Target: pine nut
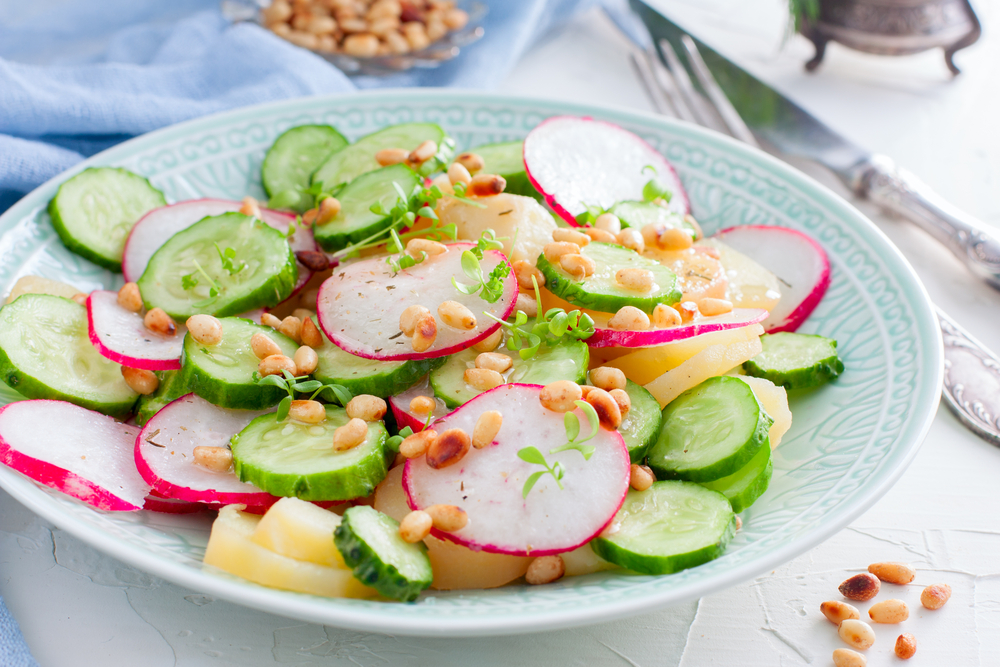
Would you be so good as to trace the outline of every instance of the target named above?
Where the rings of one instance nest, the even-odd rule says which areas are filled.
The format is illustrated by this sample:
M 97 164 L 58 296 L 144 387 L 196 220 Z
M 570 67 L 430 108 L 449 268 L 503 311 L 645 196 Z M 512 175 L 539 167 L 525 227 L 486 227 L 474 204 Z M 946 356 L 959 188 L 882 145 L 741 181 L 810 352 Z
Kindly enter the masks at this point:
M 632 228 L 625 228 L 616 235 L 617 242 L 624 247 L 635 251 L 640 254 L 644 253 L 645 247 L 645 242 L 640 232 Z
M 195 464 L 216 472 L 227 472 L 231 469 L 233 457 L 231 451 L 226 447 L 204 446 L 195 446 L 193 450 L 193 458 Z
M 500 412 L 492 410 L 481 414 L 476 423 L 473 431 L 472 442 L 472 446 L 476 449 L 481 449 L 491 444 L 495 439 L 502 425 L 502 416 Z
M 870 618 L 874 623 L 891 624 L 899 623 L 908 619 L 909 615 L 908 607 L 902 600 L 894 599 L 889 599 L 878 602 L 871 606 L 868 612 Z
M 639 268 L 624 268 L 618 270 L 615 275 L 616 282 L 623 287 L 627 289 L 639 292 L 648 292 L 652 290 L 654 286 L 654 277 L 652 272 L 648 270 Z
M 581 280 L 589 276 L 593 275 L 596 269 L 596 263 L 590 258 L 585 255 L 569 253 L 560 256 L 559 261 L 560 267 L 577 280 Z
M 422 415 L 427 415 L 433 412 L 436 407 L 436 403 L 435 399 L 428 396 L 415 396 L 410 402 L 408 407 L 410 412 Z
M 307 21 L 306 30 L 318 36 L 325 35 L 334 32 L 338 26 L 336 22 L 331 16 L 314 16 Z
M 443 19 L 447 27 L 452 30 L 459 30 L 464 27 L 468 23 L 469 17 L 468 13 L 464 10 L 452 7 L 445 10 L 443 15 Z
M 380 150 L 375 155 L 375 159 L 381 166 L 385 167 L 405 162 L 410 152 L 400 148 L 389 148 Z
M 631 464 L 630 471 L 630 487 L 637 491 L 644 491 L 651 487 L 655 480 L 655 476 L 650 468 L 647 466 L 636 464 Z
M 292 400 L 288 414 L 291 419 L 301 422 L 311 424 L 317 424 L 323 422 L 326 418 L 326 412 L 323 404 L 313 400 Z
M 261 315 L 260 321 L 262 325 L 270 327 L 276 329 L 281 326 L 281 320 L 272 314 L 270 313 L 265 313 Z
M 407 156 L 407 160 L 412 163 L 422 163 L 433 157 L 438 151 L 438 147 L 437 143 L 431 140 L 425 140 Z
M 320 203 L 315 221 L 316 225 L 324 225 L 337 217 L 341 210 L 341 203 L 334 197 L 325 197 Z
M 582 248 L 591 242 L 590 237 L 583 233 L 570 228 L 556 228 L 552 233 L 553 242 L 562 242 L 573 243 Z
M 318 366 L 318 355 L 314 349 L 308 346 L 304 345 L 298 348 L 293 356 L 293 361 L 296 367 L 296 376 L 310 375 L 315 371 Z
M 659 328 L 667 328 L 677 326 L 682 324 L 682 318 L 679 312 L 672 307 L 664 304 L 658 304 L 653 311 L 652 322 L 654 327 Z
M 144 318 L 144 324 L 146 328 L 156 333 L 163 335 L 175 335 L 177 330 L 174 320 L 162 309 L 157 307 L 152 309 L 147 312 Z
M 295 251 L 295 256 L 298 262 L 302 264 L 311 271 L 316 273 L 324 271 L 330 267 L 331 262 L 328 256 L 324 253 L 320 251 L 308 250 Z M 315 295 L 311 302 L 306 301 L 300 297 L 300 305 L 306 305 L 314 309 L 316 305 Z
M 293 310 L 292 315 L 302 320 L 304 326 L 306 320 L 316 316 L 316 313 L 312 310 L 305 308 L 300 307 Z
M 258 367 L 258 371 L 261 376 L 276 375 L 283 375 L 282 371 L 286 370 L 294 376 L 297 370 L 297 368 L 293 360 L 281 354 L 274 354 L 268 356 L 261 360 Z
M 592 227 L 584 229 L 584 233 L 588 235 L 593 242 L 600 242 L 613 244 L 617 242 L 615 234 L 605 230 Z
M 620 219 L 615 214 L 609 213 L 603 213 L 596 218 L 593 224 L 594 228 L 606 231 L 616 235 L 620 232 L 622 228 Z
M 418 318 L 414 331 L 411 343 L 412 349 L 416 352 L 423 352 L 429 349 L 433 345 L 437 335 L 437 324 L 432 314 L 428 312 Z
M 417 458 L 424 455 L 427 451 L 431 443 L 438 437 L 438 433 L 432 429 L 426 429 L 406 437 L 400 445 L 400 454 L 407 458 Z
M 284 318 L 278 328 L 279 332 L 287 336 L 297 343 L 301 343 L 301 337 L 302 321 L 298 318 L 292 315 L 291 315 Z
M 472 152 L 466 152 L 461 154 L 456 158 L 456 162 L 462 165 L 468 170 L 470 174 L 474 174 L 485 167 L 485 160 L 479 155 Z
M 707 297 L 701 299 L 697 302 L 697 306 L 700 313 L 705 316 L 713 316 L 728 313 L 733 310 L 733 302 L 723 299 L 711 298 Z
M 252 217 L 258 218 L 258 219 L 262 217 L 258 202 L 255 198 L 247 196 L 243 198 L 241 208 L 239 209 L 239 213 Z
M 481 392 L 484 392 L 504 384 L 504 377 L 498 372 L 490 369 L 470 368 L 464 371 L 463 378 L 466 383 Z
M 432 240 L 420 238 L 413 238 L 408 241 L 406 247 L 406 253 L 415 258 L 419 258 L 423 252 L 428 256 L 435 256 L 445 253 L 449 250 L 446 245 Z
M 736 526 L 736 530 L 738 531 L 742 529 L 743 523 L 742 519 L 740 516 L 736 516 L 735 519 Z
M 643 331 L 649 329 L 650 323 L 648 315 L 644 312 L 632 306 L 624 306 L 608 321 L 608 327 L 614 330 L 630 330 Z
M 463 529 L 468 523 L 468 517 L 466 512 L 457 506 L 444 504 L 436 504 L 428 507 L 424 510 L 431 518 L 435 529 L 445 532 L 453 532 Z
M 302 214 L 301 223 L 306 227 L 312 227 L 316 220 L 318 216 L 319 212 L 319 208 L 311 208 Z
M 844 581 L 839 587 L 839 590 L 846 598 L 857 601 L 866 601 L 871 599 L 876 596 L 880 589 L 880 583 L 877 577 L 869 573 L 861 573 L 853 576 Z
M 124 284 L 118 293 L 117 299 L 117 303 L 127 310 L 136 313 L 141 311 L 143 307 L 143 303 L 138 285 L 132 281 Z
M 358 418 L 353 418 L 346 424 L 336 429 L 333 438 L 333 447 L 334 451 L 344 451 L 349 450 L 363 443 L 367 437 L 368 427 L 367 423 L 363 420 Z
M 127 385 L 135 392 L 142 395 L 149 395 L 156 391 L 159 385 L 159 378 L 152 371 L 121 366 L 121 373 Z
M 914 636 L 909 633 L 903 633 L 897 638 L 894 649 L 895 655 L 899 658 L 905 660 L 912 658 L 916 652 L 916 641 Z
M 694 302 L 690 301 L 685 301 L 673 305 L 672 307 L 677 311 L 680 316 L 682 323 L 690 323 L 695 317 L 699 315 L 698 305 Z
M 365 394 L 361 394 L 352 398 L 348 403 L 345 410 L 350 418 L 359 418 L 367 422 L 373 422 L 381 420 L 387 414 L 387 405 L 384 399 L 371 395 Z
M 615 430 L 621 425 L 622 417 L 620 410 L 617 403 L 606 390 L 595 388 L 587 394 L 586 400 L 596 411 L 600 420 L 601 424 L 610 429 Z
M 426 314 L 430 312 L 426 307 L 419 305 L 411 305 L 404 310 L 400 317 L 399 324 L 400 329 L 407 337 L 413 337 L 418 321 Z
M 292 15 L 292 8 L 286 0 L 275 0 L 269 6 L 262 10 L 263 17 L 268 25 L 287 21 Z
M 478 352 L 489 352 L 495 350 L 501 344 L 503 337 L 503 331 L 501 326 L 488 336 L 472 346 L 473 349 Z
M 951 598 L 952 590 L 949 584 L 935 584 L 925 588 L 922 592 L 920 597 L 921 603 L 926 609 L 935 610 L 940 608 Z
M 560 555 L 552 555 L 550 556 L 545 556 L 534 559 L 529 566 L 525 575 L 526 582 L 531 585 L 541 585 L 553 582 L 563 577 L 565 573 L 565 564 Z
M 432 520 L 430 515 L 426 511 L 416 510 L 407 514 L 400 523 L 399 528 L 399 534 L 404 541 L 411 543 L 416 543 L 425 539 L 430 533 L 432 526 Z
M 580 385 L 583 400 L 585 400 L 588 393 L 596 387 L 589 385 Z
M 575 401 L 583 399 L 583 393 L 579 385 L 569 380 L 558 380 L 547 385 L 539 392 L 539 399 L 542 406 L 552 411 L 565 413 L 576 409 Z
M 89 295 L 85 293 L 75 293 L 71 298 L 73 301 L 82 306 L 86 306 Z
M 574 243 L 564 242 L 553 242 L 546 244 L 543 248 L 543 253 L 546 260 L 553 264 L 557 264 L 562 256 L 566 254 L 580 254 L 581 250 L 580 246 Z
M 631 408 L 631 400 L 629 395 L 625 389 L 613 389 L 608 392 L 618 405 L 623 422 Z
M 426 461 L 431 468 L 440 469 L 453 465 L 462 459 L 468 452 L 471 446 L 470 436 L 461 429 L 455 428 L 443 431 L 429 445 L 426 452 Z
M 721 259 L 721 255 L 717 249 L 712 247 L 706 246 L 699 246 L 695 245 L 697 246 L 693 246 L 693 250 L 698 253 L 712 258 L 717 260 Z
M 865 656 L 850 649 L 838 648 L 833 651 L 832 657 L 835 667 L 866 667 L 867 663 Z
M 649 248 L 655 248 L 659 247 L 659 239 L 660 235 L 665 228 L 662 224 L 656 223 L 650 223 L 643 226 L 640 230 L 645 246 Z
M 451 327 L 466 331 L 474 330 L 478 324 L 475 315 L 464 305 L 458 302 L 449 300 L 441 303 L 438 307 L 438 313 L 443 323 Z
M 475 361 L 476 368 L 492 370 L 502 374 L 512 366 L 513 360 L 510 356 L 505 354 L 492 352 L 478 354 Z
M 538 312 L 538 301 L 526 293 L 519 293 L 516 300 L 515 307 L 515 311 L 522 311 L 529 317 L 535 317 Z
M 526 290 L 533 290 L 534 286 L 531 279 L 533 275 L 539 287 L 544 286 L 545 282 L 544 274 L 531 263 L 527 260 L 517 260 L 512 264 L 520 288 Z
M 304 318 L 300 334 L 302 344 L 315 349 L 323 346 L 323 337 L 322 333 L 314 323 L 312 317 Z
M 657 240 L 657 246 L 663 250 L 672 251 L 679 251 L 688 249 L 694 244 L 690 233 L 684 230 L 676 228 L 668 228 L 661 232 Z
M 267 357 L 274 355 L 279 355 L 283 354 L 281 348 L 268 336 L 262 332 L 258 332 L 253 335 L 251 339 L 251 348 L 257 358 L 262 360 Z
M 380 43 L 378 39 L 375 35 L 366 33 L 358 33 L 347 36 L 342 44 L 343 52 L 349 55 L 361 58 L 373 57 L 377 55 Z M 341 24 L 342 29 L 349 26 Z
M 472 177 L 468 169 L 459 162 L 454 162 L 447 168 L 447 175 L 451 184 L 454 186 L 458 183 L 463 183 L 466 187 L 471 183 Z
M 288 41 L 300 47 L 311 50 L 314 50 L 318 48 L 318 38 L 314 34 L 298 30 L 293 30 L 285 37 Z
M 867 624 L 859 620 L 851 619 L 842 621 L 838 628 L 838 634 L 844 642 L 853 647 L 861 650 L 865 650 L 869 648 L 874 644 L 875 636 L 871 627 Z
M 410 46 L 413 51 L 419 51 L 429 46 L 430 40 L 425 31 L 423 24 L 415 21 L 413 22 L 408 22 L 403 25 L 404 34 Z
M 591 370 L 589 375 L 591 383 L 596 387 L 608 391 L 615 389 L 625 389 L 627 381 L 625 375 L 620 369 L 608 366 L 602 366 Z
M 912 567 L 905 563 L 893 562 L 880 562 L 872 564 L 868 567 L 868 572 L 878 577 L 881 581 L 898 585 L 903 585 L 912 582 L 915 577 L 916 572 Z
M 490 196 L 502 193 L 506 187 L 506 181 L 502 176 L 494 174 L 478 174 L 473 176 L 467 190 L 468 194 L 479 197 Z
M 204 314 L 198 314 L 188 318 L 186 322 L 186 326 L 192 337 L 198 343 L 204 345 L 216 345 L 222 341 L 223 337 L 223 329 L 220 321 L 213 316 Z
M 858 609 L 846 603 L 839 601 L 825 601 L 820 606 L 820 610 L 828 620 L 836 625 L 838 625 L 845 620 L 851 619 L 860 620 L 860 613 Z

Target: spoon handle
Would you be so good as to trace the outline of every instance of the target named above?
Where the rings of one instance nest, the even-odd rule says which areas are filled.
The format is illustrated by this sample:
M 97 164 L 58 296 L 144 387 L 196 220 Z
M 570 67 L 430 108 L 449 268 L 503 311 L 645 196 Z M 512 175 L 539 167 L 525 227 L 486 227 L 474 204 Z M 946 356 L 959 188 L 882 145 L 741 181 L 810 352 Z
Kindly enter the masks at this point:
M 944 351 L 944 377 L 942 394 L 945 402 L 962 423 L 978 435 L 992 444 L 1000 446 L 1000 359 L 938 308 L 938 318 L 943 337 Z

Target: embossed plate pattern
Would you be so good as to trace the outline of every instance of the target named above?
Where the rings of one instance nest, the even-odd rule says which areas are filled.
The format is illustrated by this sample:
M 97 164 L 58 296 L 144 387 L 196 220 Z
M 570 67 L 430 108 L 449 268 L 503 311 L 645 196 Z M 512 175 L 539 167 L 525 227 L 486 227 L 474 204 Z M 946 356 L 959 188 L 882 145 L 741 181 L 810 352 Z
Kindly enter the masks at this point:
M 108 150 L 38 188 L 0 218 L 0 284 L 5 294 L 20 275 L 38 274 L 71 282 L 86 290 L 118 287 L 122 279 L 71 254 L 59 242 L 44 208 L 60 182 L 90 165 L 120 165 L 148 177 L 172 202 L 199 197 L 263 196 L 258 169 L 267 147 L 285 129 L 303 123 L 332 123 L 352 139 L 388 124 L 409 121 L 438 121 L 457 139 L 460 148 L 520 138 L 547 116 L 566 113 L 604 118 L 636 132 L 674 163 L 688 191 L 694 212 L 708 232 L 738 224 L 775 224 L 796 228 L 815 236 L 832 256 L 833 280 L 825 299 L 802 329 L 837 338 L 847 370 L 832 386 L 793 398 L 794 425 L 774 455 L 775 473 L 770 489 L 743 517 L 743 527 L 721 559 L 671 576 L 654 577 L 605 572 L 538 587 L 512 586 L 490 591 L 427 592 L 415 604 L 329 599 L 263 588 L 200 564 L 211 521 L 210 515 L 167 516 L 149 512 L 105 514 L 36 484 L 7 468 L 0 469 L 0 484 L 18 500 L 57 525 L 112 556 L 188 588 L 275 613 L 315 622 L 382 633 L 451 636 L 530 632 L 611 620 L 698 597 L 749 579 L 799 555 L 845 526 L 888 490 L 913 458 L 936 410 L 941 384 L 941 341 L 928 299 L 911 268 L 880 232 L 855 209 L 819 185 L 767 155 L 700 128 L 642 114 L 591 106 L 461 92 L 425 90 L 388 91 L 295 100 L 241 109 L 159 130 Z

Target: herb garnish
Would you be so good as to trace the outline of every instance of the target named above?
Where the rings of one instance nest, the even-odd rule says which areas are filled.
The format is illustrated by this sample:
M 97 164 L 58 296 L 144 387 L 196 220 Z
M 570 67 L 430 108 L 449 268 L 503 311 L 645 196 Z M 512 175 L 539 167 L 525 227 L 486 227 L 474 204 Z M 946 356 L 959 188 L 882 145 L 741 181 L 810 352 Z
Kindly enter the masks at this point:
M 578 340 L 584 340 L 595 334 L 595 324 L 591 316 L 579 310 L 567 312 L 559 308 L 553 308 L 543 313 L 539 310 L 536 315 L 534 324 L 529 331 L 524 328 L 528 321 L 528 315 L 523 311 L 517 311 L 514 322 L 506 322 L 484 311 L 485 315 L 497 321 L 509 330 L 509 337 L 506 343 L 508 350 L 517 352 L 524 361 L 535 356 L 543 341 L 549 348 L 558 345 L 565 336 Z M 532 276 L 536 299 L 540 302 L 540 292 L 536 279 Z
M 239 273 L 248 266 L 246 262 L 241 260 L 237 266 L 236 259 L 236 253 L 233 248 L 227 247 L 224 252 L 220 247 L 218 243 L 214 243 L 215 247 L 219 255 L 223 267 L 229 275 L 235 275 Z
M 645 165 L 641 171 L 642 175 L 648 171 L 652 172 L 653 178 L 646 182 L 642 189 L 643 202 L 668 205 L 672 197 L 672 192 L 660 183 L 656 178 L 657 170 L 651 165 Z M 575 221 L 582 226 L 592 226 L 599 216 L 609 211 L 597 205 L 590 205 L 583 203 L 585 210 L 576 216 Z
M 522 493 L 522 498 L 526 498 L 533 487 L 542 476 L 546 474 L 551 474 L 560 489 L 564 488 L 561 481 L 565 474 L 565 470 L 560 462 L 557 461 L 551 465 L 547 462 L 543 454 L 534 445 L 520 449 L 516 455 L 521 459 L 529 463 L 543 466 L 545 470 L 535 472 L 530 475 L 523 486 Z
M 549 455 L 571 450 L 577 450 L 588 462 L 595 450 L 595 446 L 583 444 L 596 436 L 599 430 L 599 418 L 594 407 L 585 401 L 579 400 L 574 404 L 584 412 L 590 426 L 590 433 L 586 438 L 578 439 L 580 432 L 580 421 L 574 412 L 567 412 L 564 416 L 564 426 L 566 433 L 567 443 L 549 450 Z M 548 474 L 552 475 L 560 489 L 564 488 L 560 480 L 565 476 L 565 470 L 561 463 L 557 461 L 550 465 L 543 454 L 535 446 L 529 446 L 518 451 L 517 456 L 526 462 L 543 466 L 545 470 L 534 472 L 527 478 L 522 490 L 522 498 L 526 498 L 535 484 L 543 475 Z
M 288 396 L 284 397 L 277 406 L 277 421 L 281 422 L 287 417 L 292 401 L 297 393 L 307 393 L 312 392 L 307 400 L 312 400 L 326 392 L 330 395 L 329 400 L 338 402 L 344 407 L 354 397 L 346 387 L 336 384 L 325 384 L 317 380 L 309 380 L 307 375 L 295 377 L 289 371 L 283 370 L 281 375 L 270 375 L 261 377 L 258 372 L 254 372 L 254 381 L 261 386 L 276 386 L 288 392 Z

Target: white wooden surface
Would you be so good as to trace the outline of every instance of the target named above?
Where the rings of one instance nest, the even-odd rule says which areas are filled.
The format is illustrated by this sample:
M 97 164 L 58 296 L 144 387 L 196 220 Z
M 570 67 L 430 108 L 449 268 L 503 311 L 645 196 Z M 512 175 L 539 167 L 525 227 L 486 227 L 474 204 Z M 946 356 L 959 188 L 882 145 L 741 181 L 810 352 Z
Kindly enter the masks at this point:
M 891 651 L 896 635 L 904 630 L 917 636 L 918 650 L 910 665 L 1000 665 L 1000 495 L 995 492 L 1000 473 L 1000 451 L 971 435 L 942 407 L 916 460 L 895 487 L 861 518 L 819 547 L 772 572 L 698 602 L 627 620 L 593 627 L 514 638 L 427 640 L 370 635 L 303 623 L 244 608 L 185 590 L 114 561 L 44 522 L 0 491 L 0 593 L 22 628 L 32 652 L 42 665 L 319 665 L 628 665 L 645 667 L 725 665 L 762 666 L 831 665 L 831 650 L 842 645 L 817 608 L 824 599 L 838 599 L 836 585 L 877 560 L 904 560 L 916 566 L 920 585 L 946 581 L 955 591 L 945 608 L 932 613 L 919 606 L 920 586 L 887 588 L 878 598 L 897 597 L 909 602 L 912 618 L 903 626 L 876 627 L 877 643 L 868 653 L 869 666 L 898 664 Z M 952 81 L 938 53 L 895 59 L 866 57 L 832 45 L 818 74 L 806 75 L 800 65 L 812 52 L 799 38 L 782 47 L 781 0 L 658 0 L 660 6 L 857 142 L 891 155 L 963 208 L 1000 227 L 1000 0 L 977 2 L 986 33 L 978 45 L 958 55 L 965 74 Z M 621 43 L 599 13 L 591 11 L 546 39 L 521 62 L 501 89 L 514 93 L 650 109 L 632 74 Z M 1000 350 L 1000 294 L 976 282 L 950 255 L 905 222 L 889 219 L 861 206 L 910 258 L 935 301 L 993 350 Z M 806 167 L 808 172 L 835 186 L 821 171 Z

